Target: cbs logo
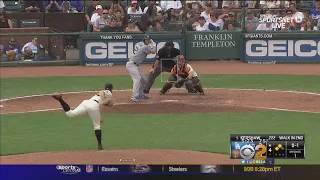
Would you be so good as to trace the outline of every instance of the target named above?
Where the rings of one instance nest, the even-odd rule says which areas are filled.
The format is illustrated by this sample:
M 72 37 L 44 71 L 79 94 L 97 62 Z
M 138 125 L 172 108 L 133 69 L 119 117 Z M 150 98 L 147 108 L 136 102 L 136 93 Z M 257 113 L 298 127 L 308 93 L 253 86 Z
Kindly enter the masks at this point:
M 265 145 L 261 144 L 259 144 L 254 148 L 253 146 L 249 145 L 245 145 L 241 147 L 240 152 L 240 156 L 245 160 L 253 159 L 253 158 L 257 160 L 264 160 L 266 159 L 266 155 L 265 154 L 267 149 Z

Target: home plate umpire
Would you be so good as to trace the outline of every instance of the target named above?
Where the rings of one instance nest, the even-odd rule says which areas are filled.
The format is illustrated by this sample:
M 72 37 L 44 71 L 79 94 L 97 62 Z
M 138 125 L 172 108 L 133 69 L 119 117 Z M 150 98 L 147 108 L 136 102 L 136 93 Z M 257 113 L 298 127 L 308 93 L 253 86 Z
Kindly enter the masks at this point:
M 160 49 L 159 50 L 156 57 L 156 60 L 148 76 L 147 83 L 144 88 L 143 92 L 146 94 L 148 94 L 153 84 L 155 79 L 163 72 L 167 72 L 170 73 L 172 68 L 178 63 L 174 60 L 179 54 L 180 56 L 180 50 L 174 47 L 174 43 L 171 41 L 167 42 L 166 42 L 164 46 Z M 197 93 L 194 89 L 190 89 L 192 90 L 189 90 L 190 93 Z M 161 60 L 161 64 L 160 62 Z

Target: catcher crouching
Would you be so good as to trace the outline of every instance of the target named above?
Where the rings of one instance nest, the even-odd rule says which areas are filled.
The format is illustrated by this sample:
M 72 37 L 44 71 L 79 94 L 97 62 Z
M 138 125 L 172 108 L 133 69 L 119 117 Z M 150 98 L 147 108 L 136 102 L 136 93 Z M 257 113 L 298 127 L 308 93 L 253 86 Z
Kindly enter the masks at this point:
M 202 95 L 204 95 L 204 92 L 200 82 L 200 80 L 197 74 L 193 69 L 190 64 L 186 63 L 185 59 L 183 55 L 177 55 L 176 59 L 178 63 L 171 70 L 170 76 L 165 84 L 162 88 L 159 94 L 162 95 L 169 91 L 173 85 L 174 83 L 176 88 L 181 88 L 184 84 L 189 93 L 198 93 L 198 92 Z

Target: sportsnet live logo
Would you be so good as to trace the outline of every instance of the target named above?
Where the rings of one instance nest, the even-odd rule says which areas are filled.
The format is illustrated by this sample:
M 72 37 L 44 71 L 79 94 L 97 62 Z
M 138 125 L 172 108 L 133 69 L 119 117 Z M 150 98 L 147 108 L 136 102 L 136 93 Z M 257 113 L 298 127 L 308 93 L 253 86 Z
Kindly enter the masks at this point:
M 287 27 L 286 24 L 289 24 L 289 26 L 294 26 L 298 23 L 302 23 L 303 19 L 299 17 L 279 17 L 278 15 L 262 14 L 259 19 L 259 23 L 271 23 L 272 30 L 273 28 L 274 30 L 281 29 L 285 29 Z

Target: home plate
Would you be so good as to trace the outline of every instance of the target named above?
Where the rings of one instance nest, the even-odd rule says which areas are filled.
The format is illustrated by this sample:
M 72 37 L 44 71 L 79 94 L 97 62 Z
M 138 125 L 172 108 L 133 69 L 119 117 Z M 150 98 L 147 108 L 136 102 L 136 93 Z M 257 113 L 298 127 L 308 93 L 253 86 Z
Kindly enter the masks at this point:
M 162 100 L 159 102 L 178 102 L 178 100 Z
M 1 105 L 0 104 L 0 108 L 3 108 L 5 106 Z

